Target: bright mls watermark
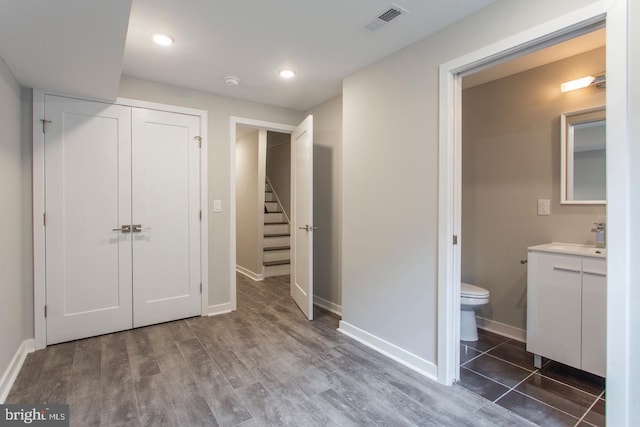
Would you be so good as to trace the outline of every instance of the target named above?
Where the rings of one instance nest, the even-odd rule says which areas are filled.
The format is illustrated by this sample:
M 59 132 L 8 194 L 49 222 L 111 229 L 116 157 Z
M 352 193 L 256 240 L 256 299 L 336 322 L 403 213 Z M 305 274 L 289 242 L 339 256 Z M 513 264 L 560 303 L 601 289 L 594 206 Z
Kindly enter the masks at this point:
M 53 404 L 49 405 L 39 404 L 2 404 L 0 407 L 0 427 L 28 426 L 49 427 L 69 427 L 69 404 Z

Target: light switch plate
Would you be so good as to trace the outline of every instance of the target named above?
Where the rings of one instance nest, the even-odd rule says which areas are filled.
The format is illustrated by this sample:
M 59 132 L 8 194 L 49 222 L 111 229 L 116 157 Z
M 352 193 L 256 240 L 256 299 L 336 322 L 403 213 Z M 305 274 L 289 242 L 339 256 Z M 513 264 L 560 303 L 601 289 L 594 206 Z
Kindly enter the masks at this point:
M 221 200 L 213 200 L 213 211 L 216 212 L 222 212 L 222 207 Z
M 538 199 L 537 202 L 537 214 L 540 216 L 546 216 L 550 215 L 550 199 Z

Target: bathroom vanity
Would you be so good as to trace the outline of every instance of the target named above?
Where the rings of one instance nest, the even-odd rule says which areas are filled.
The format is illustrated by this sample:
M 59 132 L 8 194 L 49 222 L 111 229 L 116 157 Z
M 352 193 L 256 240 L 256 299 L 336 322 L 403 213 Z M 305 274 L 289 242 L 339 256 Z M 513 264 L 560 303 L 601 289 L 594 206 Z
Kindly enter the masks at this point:
M 528 248 L 527 303 L 527 351 L 534 353 L 536 367 L 541 367 L 541 357 L 545 357 L 588 372 L 604 377 L 606 370 L 606 249 L 589 246 L 560 243 L 549 243 Z

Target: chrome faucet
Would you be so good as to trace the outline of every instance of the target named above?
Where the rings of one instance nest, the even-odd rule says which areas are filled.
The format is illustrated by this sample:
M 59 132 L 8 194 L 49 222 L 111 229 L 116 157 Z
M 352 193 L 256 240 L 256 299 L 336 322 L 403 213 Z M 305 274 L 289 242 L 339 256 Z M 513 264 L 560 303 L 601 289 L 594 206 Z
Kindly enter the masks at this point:
M 594 223 L 595 227 L 591 231 L 595 233 L 595 246 L 598 248 L 604 248 L 606 244 L 606 236 L 605 238 L 606 230 L 606 224 L 603 222 L 598 222 Z

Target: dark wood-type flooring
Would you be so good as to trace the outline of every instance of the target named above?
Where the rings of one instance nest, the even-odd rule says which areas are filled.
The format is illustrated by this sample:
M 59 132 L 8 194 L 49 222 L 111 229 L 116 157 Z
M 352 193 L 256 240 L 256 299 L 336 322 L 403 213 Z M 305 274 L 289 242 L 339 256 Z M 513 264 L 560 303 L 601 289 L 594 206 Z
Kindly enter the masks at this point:
M 289 297 L 289 276 L 254 282 L 238 274 L 238 310 L 233 313 L 206 318 L 198 317 L 51 346 L 29 355 L 5 403 L 69 403 L 72 426 L 258 426 L 271 425 L 316 426 L 380 425 L 397 426 L 528 426 L 528 421 L 492 402 L 458 385 L 444 387 L 373 351 L 336 331 L 339 318 L 316 307 L 314 321 L 308 322 Z

